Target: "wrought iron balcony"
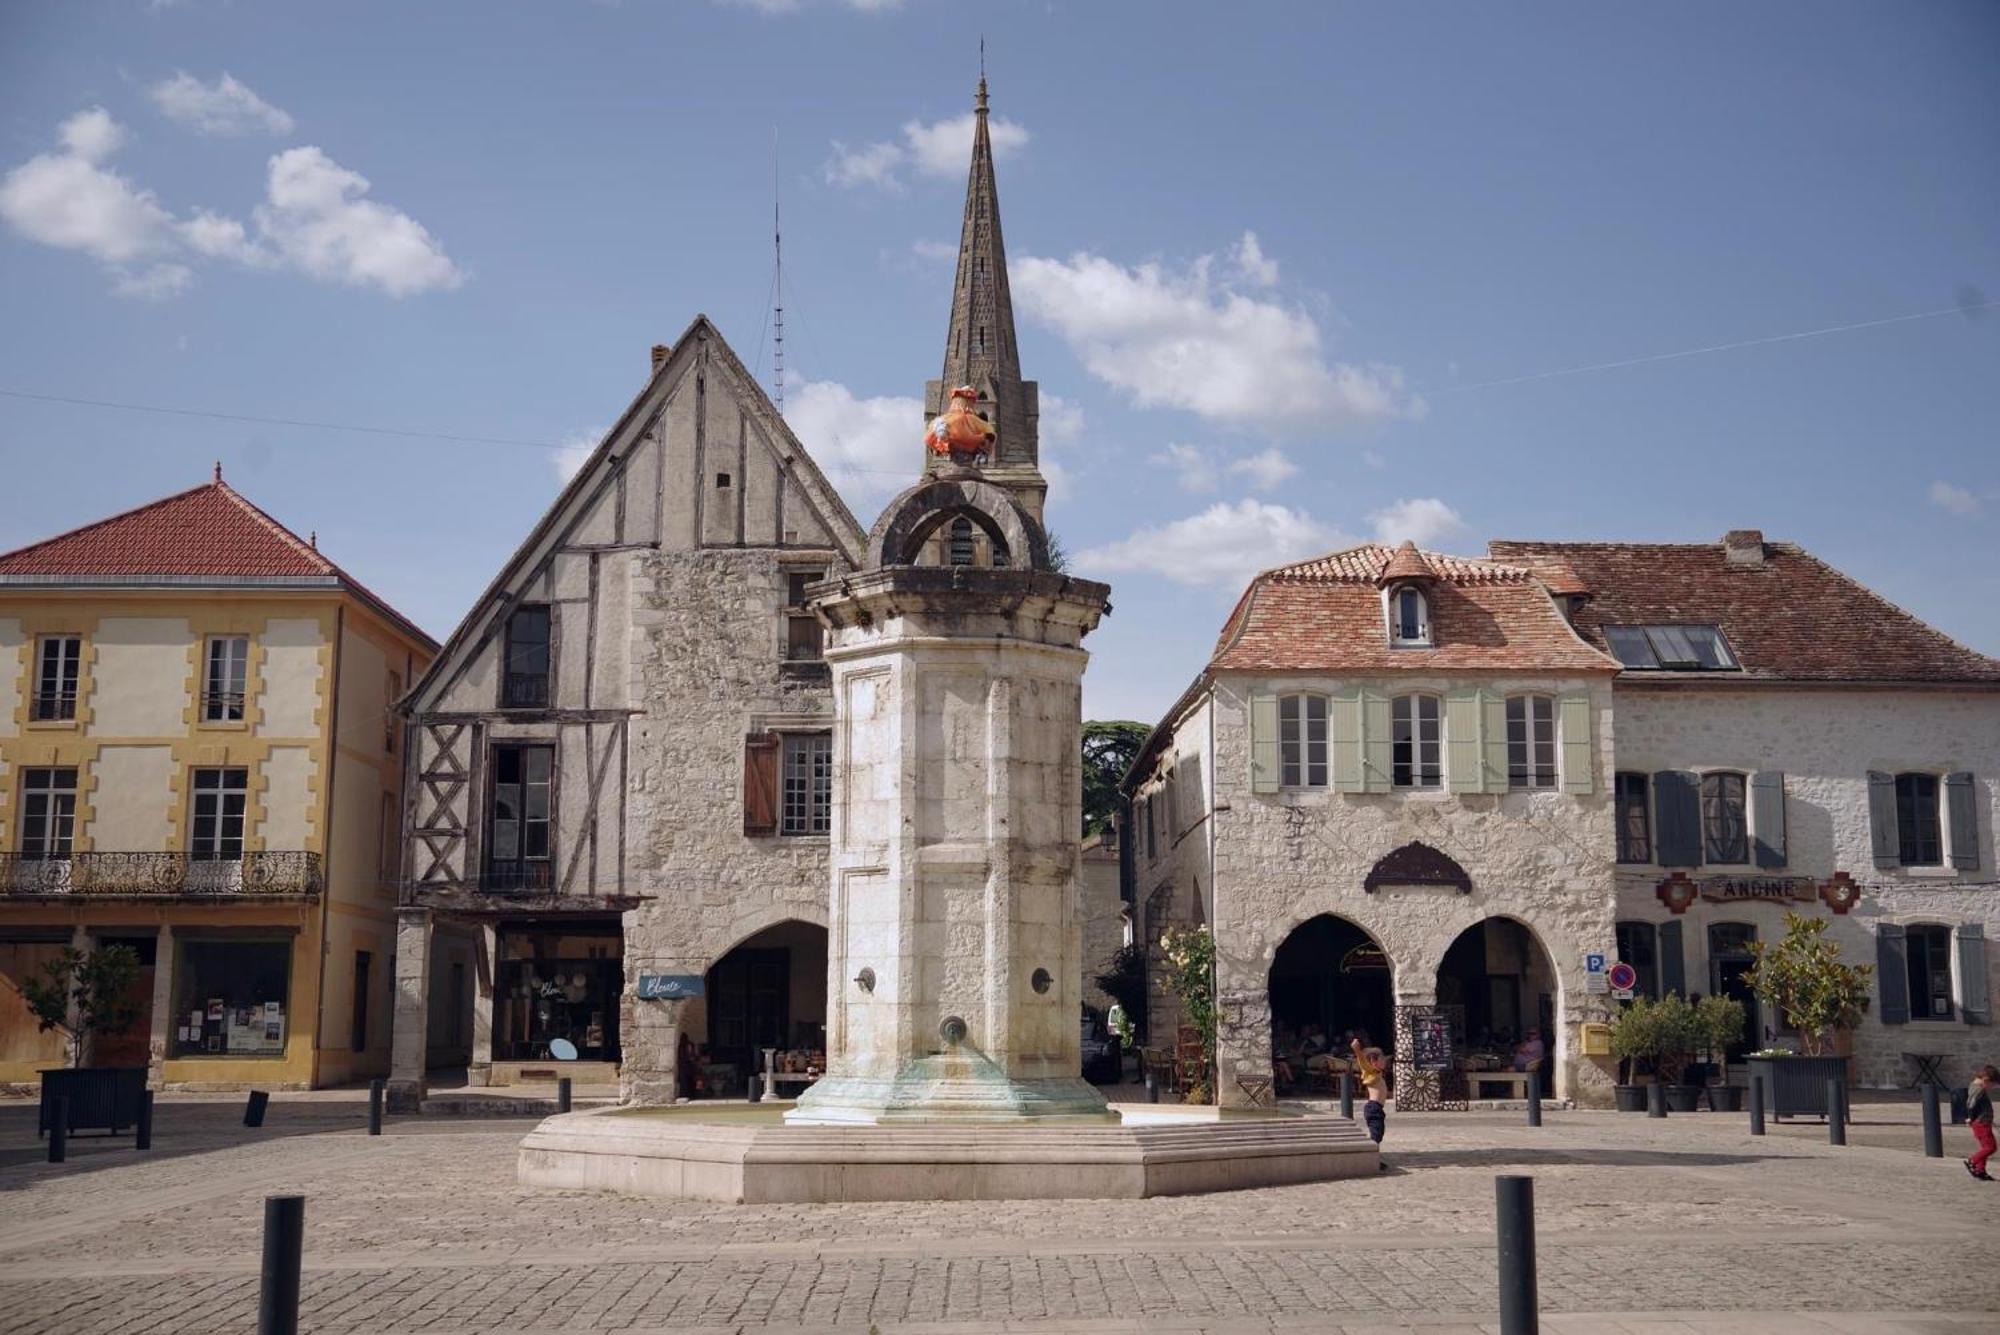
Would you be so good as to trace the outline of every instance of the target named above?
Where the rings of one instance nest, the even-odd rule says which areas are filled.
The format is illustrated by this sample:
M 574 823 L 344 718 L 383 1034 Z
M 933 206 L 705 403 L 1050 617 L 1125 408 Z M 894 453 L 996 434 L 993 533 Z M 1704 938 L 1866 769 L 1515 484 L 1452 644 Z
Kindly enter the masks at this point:
M 38 722 L 66 721 L 76 719 L 77 692 L 74 687 L 53 691 L 37 691 L 31 696 L 30 709 L 30 720 Z
M 92 896 L 227 899 L 289 896 L 316 897 L 323 888 L 320 854 L 297 850 L 247 852 L 234 859 L 208 859 L 177 852 L 85 852 L 59 858 L 0 852 L 0 897 Z

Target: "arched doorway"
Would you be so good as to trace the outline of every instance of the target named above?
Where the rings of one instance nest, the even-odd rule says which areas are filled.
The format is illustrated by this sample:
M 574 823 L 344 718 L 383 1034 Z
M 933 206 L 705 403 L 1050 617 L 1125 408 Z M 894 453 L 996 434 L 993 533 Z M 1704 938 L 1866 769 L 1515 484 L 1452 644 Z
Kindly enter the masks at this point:
M 1492 917 L 1463 930 L 1446 951 L 1437 971 L 1437 1004 L 1444 1008 L 1462 1008 L 1462 1022 L 1455 1025 L 1453 1046 L 1457 1060 L 1487 1064 L 1486 1069 L 1512 1069 L 1516 1046 L 1533 1033 L 1545 1046 L 1540 1069 L 1546 1081 L 1553 1070 L 1557 1036 L 1558 984 L 1554 964 L 1531 930 L 1512 918 Z
M 827 931 L 821 926 L 790 919 L 764 929 L 740 942 L 706 971 L 704 999 L 706 1043 L 705 1065 L 719 1074 L 712 1084 L 715 1093 L 740 1094 L 740 1081 L 763 1065 L 762 1050 L 769 1048 L 785 1053 L 816 1054 L 823 1064 L 826 1043 Z M 698 1042 L 703 1031 L 694 1030 Z
M 1353 922 L 1325 913 L 1302 923 L 1279 945 L 1269 971 L 1268 984 L 1275 1072 L 1284 1092 L 1324 1092 L 1333 1086 L 1330 1077 L 1311 1060 L 1319 1052 L 1332 1051 L 1345 1056 L 1345 1036 L 1351 1033 L 1386 1049 L 1392 1044 L 1394 1011 L 1390 964 L 1378 942 Z

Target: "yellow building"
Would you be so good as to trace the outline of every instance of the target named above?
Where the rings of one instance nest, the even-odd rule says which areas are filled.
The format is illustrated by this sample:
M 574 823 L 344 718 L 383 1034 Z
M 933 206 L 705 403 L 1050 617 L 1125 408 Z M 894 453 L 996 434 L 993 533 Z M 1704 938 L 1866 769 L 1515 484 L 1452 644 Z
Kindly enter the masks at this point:
M 123 1035 L 95 1040 L 87 1064 L 148 1066 L 155 1088 L 312 1087 L 386 1073 L 389 1067 L 402 743 L 392 706 L 437 650 L 434 641 L 316 550 L 224 484 L 218 468 L 214 481 L 0 557 L 0 1086 L 33 1083 L 40 1068 L 63 1064 L 65 1034 L 38 1031 L 19 984 L 65 945 L 129 944 L 141 957 L 140 1021 Z

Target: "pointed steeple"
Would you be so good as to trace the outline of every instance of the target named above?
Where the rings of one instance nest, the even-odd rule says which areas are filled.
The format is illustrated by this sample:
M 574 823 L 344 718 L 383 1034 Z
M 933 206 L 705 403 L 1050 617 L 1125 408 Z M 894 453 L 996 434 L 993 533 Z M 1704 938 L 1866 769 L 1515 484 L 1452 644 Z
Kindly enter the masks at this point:
M 990 134 L 987 84 L 982 71 L 975 98 L 974 135 L 942 375 L 926 387 L 926 420 L 946 410 L 952 388 L 967 384 L 979 392 L 979 408 L 997 432 L 991 462 L 983 471 L 990 480 L 1009 487 L 1039 519 L 1046 485 L 1038 466 L 1038 385 L 1022 378 L 1004 247 Z M 926 455 L 926 470 L 938 467 L 941 456 Z

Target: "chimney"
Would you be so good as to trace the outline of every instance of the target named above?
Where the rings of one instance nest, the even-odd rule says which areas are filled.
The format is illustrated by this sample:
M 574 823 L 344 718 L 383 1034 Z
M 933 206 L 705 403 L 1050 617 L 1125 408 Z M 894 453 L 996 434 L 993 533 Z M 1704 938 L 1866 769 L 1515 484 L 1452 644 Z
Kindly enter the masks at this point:
M 655 375 L 671 354 L 671 346 L 667 344 L 654 344 L 651 349 L 651 370 Z
M 1748 569 L 1763 568 L 1766 556 L 1763 534 L 1759 529 L 1731 530 L 1722 539 L 1727 566 Z

